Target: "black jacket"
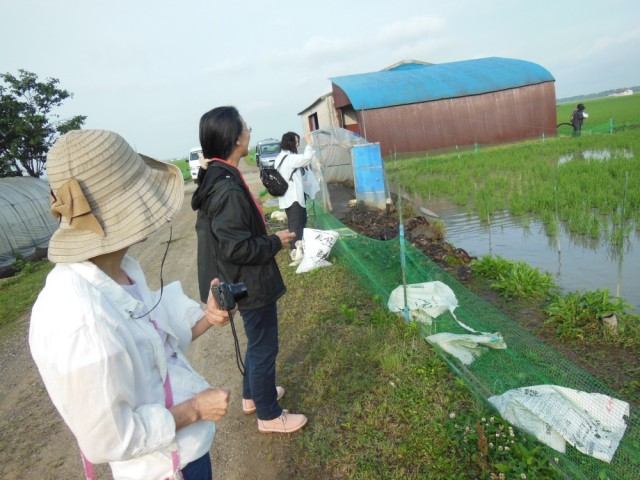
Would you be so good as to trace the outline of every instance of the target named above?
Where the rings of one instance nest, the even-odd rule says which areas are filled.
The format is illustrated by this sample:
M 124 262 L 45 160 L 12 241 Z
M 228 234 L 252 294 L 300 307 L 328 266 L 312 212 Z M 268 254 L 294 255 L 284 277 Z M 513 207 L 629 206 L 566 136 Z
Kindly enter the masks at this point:
M 287 291 L 274 256 L 281 250 L 282 244 L 277 235 L 268 235 L 264 220 L 249 191 L 240 177 L 239 171 L 232 166 L 213 160 L 193 195 L 191 205 L 197 212 L 196 230 L 198 241 L 198 277 L 201 301 L 206 302 L 211 280 L 216 277 L 228 283 L 245 282 L 248 296 L 238 301 L 239 309 L 253 309 L 263 307 L 275 302 Z
M 584 111 L 579 109 L 577 109 L 572 112 L 571 118 L 571 122 L 575 130 L 576 129 L 580 129 L 583 123 L 584 119 Z

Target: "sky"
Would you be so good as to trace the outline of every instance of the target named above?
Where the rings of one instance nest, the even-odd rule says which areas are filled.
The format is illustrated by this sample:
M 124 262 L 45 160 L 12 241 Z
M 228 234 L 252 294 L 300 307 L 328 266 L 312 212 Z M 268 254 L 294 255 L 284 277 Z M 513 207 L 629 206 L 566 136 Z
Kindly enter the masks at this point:
M 214 0 L 0 0 L 0 73 L 18 74 L 20 68 L 37 74 L 40 80 L 55 78 L 74 96 L 54 112 L 62 118 L 86 114 L 85 128 L 109 129 L 120 134 L 139 152 L 163 160 L 186 157 L 190 149 L 198 145 L 198 122 L 203 113 L 220 105 L 235 105 L 252 130 L 251 146 L 267 137 L 280 138 L 285 131 L 302 132 L 300 112 L 331 90 L 331 77 L 377 71 L 405 59 L 442 63 L 488 57 L 513 58 L 537 63 L 553 74 L 557 99 L 640 85 L 640 3 L 636 0 L 483 0 L 393 0 L 327 0 L 316 2 L 239 0 L 222 2 Z

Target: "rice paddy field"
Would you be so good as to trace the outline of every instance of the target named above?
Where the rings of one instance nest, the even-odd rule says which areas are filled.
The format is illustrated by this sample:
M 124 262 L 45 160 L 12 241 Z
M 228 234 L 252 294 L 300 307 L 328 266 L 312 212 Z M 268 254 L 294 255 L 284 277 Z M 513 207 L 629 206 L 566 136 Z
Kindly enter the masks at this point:
M 416 202 L 436 211 L 432 206 L 446 204 L 449 212 L 455 212 L 456 223 L 447 240 L 475 255 L 488 253 L 482 246 L 491 245 L 494 254 L 499 243 L 522 243 L 516 239 L 495 241 L 499 234 L 509 230 L 522 232 L 533 231 L 544 245 L 540 248 L 531 247 L 531 258 L 514 258 L 535 264 L 543 256 L 557 256 L 561 242 L 568 242 L 565 251 L 572 247 L 580 249 L 575 256 L 588 260 L 591 256 L 603 262 L 620 283 L 624 276 L 626 291 L 639 296 L 629 299 L 636 308 L 640 307 L 639 277 L 640 263 L 640 94 L 624 97 L 611 97 L 584 101 L 589 118 L 585 121 L 581 137 L 571 137 L 572 127 L 560 125 L 557 137 L 534 139 L 520 143 L 493 147 L 481 146 L 473 151 L 418 157 L 387 163 L 388 177 L 395 186 Z M 575 104 L 558 105 L 558 123 L 568 121 Z M 573 267 L 563 263 L 563 269 L 574 268 L 573 274 L 584 279 L 585 273 L 579 270 L 585 266 L 584 261 Z M 620 285 L 601 285 L 614 293 L 621 292 Z M 582 283 L 587 287 L 598 286 L 596 278 Z M 477 241 L 465 247 L 466 238 L 475 236 Z M 484 231 L 488 238 L 477 238 L 480 231 Z M 516 253 L 518 257 L 527 256 L 527 251 Z

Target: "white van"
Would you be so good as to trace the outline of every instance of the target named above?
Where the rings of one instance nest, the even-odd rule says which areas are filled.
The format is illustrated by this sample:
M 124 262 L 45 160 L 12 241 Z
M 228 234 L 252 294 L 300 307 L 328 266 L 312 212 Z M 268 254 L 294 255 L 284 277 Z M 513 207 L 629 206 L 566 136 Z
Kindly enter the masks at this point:
M 198 171 L 201 164 L 201 159 L 203 158 L 202 149 L 201 147 L 195 147 L 190 150 L 188 160 L 191 177 L 194 182 L 197 182 Z

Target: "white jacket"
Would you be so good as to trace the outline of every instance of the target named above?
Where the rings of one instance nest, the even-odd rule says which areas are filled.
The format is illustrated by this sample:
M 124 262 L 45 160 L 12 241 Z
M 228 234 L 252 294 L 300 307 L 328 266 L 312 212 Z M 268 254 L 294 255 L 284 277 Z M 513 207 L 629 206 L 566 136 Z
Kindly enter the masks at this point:
M 302 177 L 300 170 L 295 171 L 292 176 L 291 174 L 294 169 L 309 166 L 314 154 L 313 148 L 307 144 L 303 154 L 294 154 L 287 151 L 281 151 L 274 162 L 274 168 L 277 168 L 284 179 L 288 181 L 291 176 L 291 181 L 289 181 L 289 187 L 284 195 L 278 198 L 280 209 L 285 209 L 291 206 L 296 200 L 303 208 L 306 205 Z
M 175 351 L 176 360 L 168 364 L 164 344 L 148 317 L 133 319 L 147 311 L 143 305 L 90 261 L 69 264 L 58 264 L 47 277 L 46 284 L 33 307 L 29 336 L 31 352 L 53 403 L 76 438 L 83 453 L 93 463 L 110 463 L 114 479 L 164 479 L 172 473 L 171 446 L 177 440 L 181 467 L 209 452 L 215 432 L 214 422 L 199 421 L 177 431 L 173 417 L 165 405 L 163 382 L 169 371 L 176 404 L 207 388 L 208 384 L 190 365 L 185 355 L 192 338 L 191 328 L 203 315 L 200 305 L 183 294 L 180 282 L 164 286 L 161 303 L 149 315 L 168 336 L 167 347 Z M 156 305 L 160 292 L 150 292 L 139 264 L 126 255 L 121 266 L 138 287 L 146 305 Z

